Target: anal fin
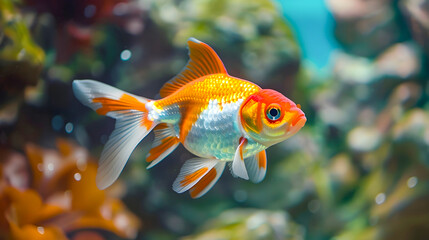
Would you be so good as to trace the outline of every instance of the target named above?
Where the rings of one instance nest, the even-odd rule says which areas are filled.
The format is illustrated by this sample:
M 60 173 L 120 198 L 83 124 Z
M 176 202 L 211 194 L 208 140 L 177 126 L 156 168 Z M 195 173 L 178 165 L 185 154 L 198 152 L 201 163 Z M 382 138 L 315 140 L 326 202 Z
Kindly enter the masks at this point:
M 198 198 L 202 196 L 210 190 L 218 180 L 219 178 L 222 174 L 225 167 L 225 162 L 221 161 L 219 161 L 213 168 L 196 183 L 189 191 L 190 194 L 192 198 Z
M 178 176 L 173 184 L 173 190 L 178 193 L 182 193 L 190 189 L 194 186 L 205 176 L 209 173 L 212 169 L 221 160 L 214 159 L 192 158 L 194 159 L 187 160 L 181 169 Z

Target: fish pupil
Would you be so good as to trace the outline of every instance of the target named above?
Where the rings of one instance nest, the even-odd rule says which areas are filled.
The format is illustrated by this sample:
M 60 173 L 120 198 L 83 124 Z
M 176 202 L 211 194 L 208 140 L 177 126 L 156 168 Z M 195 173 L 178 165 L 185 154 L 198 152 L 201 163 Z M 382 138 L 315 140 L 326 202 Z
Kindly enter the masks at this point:
M 280 116 L 280 112 L 279 110 L 275 108 L 272 108 L 268 110 L 268 118 L 272 120 L 277 120 Z

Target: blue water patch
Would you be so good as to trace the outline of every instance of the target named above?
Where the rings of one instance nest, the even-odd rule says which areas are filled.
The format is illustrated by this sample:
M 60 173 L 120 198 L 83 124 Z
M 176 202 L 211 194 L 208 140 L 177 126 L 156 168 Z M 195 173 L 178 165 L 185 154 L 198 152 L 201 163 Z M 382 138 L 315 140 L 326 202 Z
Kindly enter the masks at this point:
M 319 69 L 324 68 L 329 62 L 330 55 L 334 49 L 338 48 L 338 44 L 335 39 L 333 34 L 334 28 L 334 20 L 331 14 L 328 10 L 323 0 L 276 0 L 282 8 L 283 14 L 292 26 L 301 47 L 303 59 L 310 61 Z

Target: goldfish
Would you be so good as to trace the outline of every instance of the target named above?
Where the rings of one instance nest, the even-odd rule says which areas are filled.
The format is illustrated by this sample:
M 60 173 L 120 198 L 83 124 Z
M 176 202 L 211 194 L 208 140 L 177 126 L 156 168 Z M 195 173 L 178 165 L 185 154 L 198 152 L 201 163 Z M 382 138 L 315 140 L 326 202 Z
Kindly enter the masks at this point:
M 263 89 L 254 83 L 229 75 L 222 61 L 210 46 L 194 38 L 187 40 L 189 51 L 189 61 L 180 73 L 163 85 L 159 93 L 161 99 L 155 100 L 135 95 L 94 80 L 74 80 L 72 84 L 73 92 L 78 100 L 98 113 L 116 119 L 115 126 L 101 154 L 96 179 L 97 188 L 104 189 L 110 186 L 119 176 L 132 152 L 141 140 L 153 130 L 155 138 L 146 160 L 149 164 L 148 169 L 156 165 L 172 152 L 180 143 L 196 157 L 185 162 L 172 186 L 177 193 L 189 192 L 192 198 L 201 197 L 210 190 L 222 174 L 227 163 L 233 176 L 257 183 L 263 180 L 266 174 L 267 166 L 266 149 L 295 135 L 305 124 L 307 119 L 300 106 L 277 91 L 269 89 Z

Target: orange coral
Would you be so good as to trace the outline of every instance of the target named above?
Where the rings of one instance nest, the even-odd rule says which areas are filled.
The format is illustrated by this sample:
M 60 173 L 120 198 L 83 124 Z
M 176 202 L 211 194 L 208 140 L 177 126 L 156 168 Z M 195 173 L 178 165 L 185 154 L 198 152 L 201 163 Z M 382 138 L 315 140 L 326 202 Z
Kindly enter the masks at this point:
M 27 165 L 20 166 L 20 174 L 31 179 L 26 190 L 13 185 L 15 181 L 10 181 L 5 177 L 11 174 L 3 172 L 16 162 L 7 159 L 1 159 L 0 166 L 0 238 L 13 239 L 67 239 L 66 235 L 73 232 L 73 239 L 88 235 L 104 238 L 96 229 L 103 230 L 124 238 L 134 238 L 140 224 L 138 218 L 128 211 L 120 200 L 97 188 L 95 182 L 97 166 L 86 150 L 64 139 L 58 139 L 57 144 L 57 150 L 41 148 L 33 144 L 26 145 Z M 8 151 L 15 154 L 6 154 L 2 156 L 19 156 L 18 152 Z M 22 169 L 26 169 L 26 173 L 22 174 Z M 95 229 L 90 231 L 86 229 Z

